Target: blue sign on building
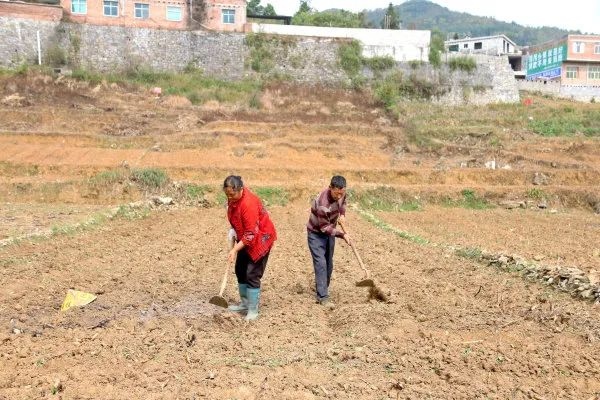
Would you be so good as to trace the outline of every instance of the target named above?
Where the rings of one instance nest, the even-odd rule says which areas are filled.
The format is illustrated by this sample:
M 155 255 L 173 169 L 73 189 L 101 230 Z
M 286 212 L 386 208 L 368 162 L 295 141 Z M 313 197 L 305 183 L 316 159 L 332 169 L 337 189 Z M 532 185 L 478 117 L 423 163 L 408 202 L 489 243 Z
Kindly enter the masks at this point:
M 527 77 L 528 80 L 533 80 L 542 78 L 543 79 L 550 79 L 557 78 L 561 76 L 561 67 L 557 67 L 552 69 L 539 72 L 535 74 L 529 75 Z

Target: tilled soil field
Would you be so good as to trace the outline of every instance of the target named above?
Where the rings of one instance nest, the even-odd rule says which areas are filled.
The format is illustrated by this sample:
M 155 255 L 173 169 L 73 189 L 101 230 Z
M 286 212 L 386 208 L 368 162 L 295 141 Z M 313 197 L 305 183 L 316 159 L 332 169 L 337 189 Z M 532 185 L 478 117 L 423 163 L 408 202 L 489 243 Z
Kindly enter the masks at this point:
M 600 308 L 593 292 L 598 286 L 600 217 L 595 213 L 600 147 L 591 139 L 543 139 L 530 136 L 507 142 L 502 152 L 475 146 L 470 152 L 446 153 L 398 152 L 389 146 L 390 126 L 377 125 L 378 109 L 340 94 L 335 103 L 323 104 L 308 97 L 302 109 L 247 111 L 177 104 L 112 87 L 97 90 L 47 79 L 5 78 L 0 96 L 5 99 L 19 90 L 21 101 L 3 102 L 0 108 L 0 177 L 1 183 L 0 246 L 0 399 L 600 399 Z M 250 187 L 278 187 L 287 193 L 286 202 L 268 204 L 279 235 L 263 280 L 260 318 L 252 324 L 207 302 L 218 291 L 226 263 L 227 222 L 218 187 L 229 172 L 242 175 Z M 352 250 L 338 241 L 331 292 L 337 308 L 329 312 L 315 302 L 312 267 L 305 233 L 309 197 L 327 184 L 332 173 L 344 174 L 356 196 L 346 218 L 357 248 L 389 302 L 378 301 L 354 284 L 362 275 Z M 519 256 L 530 262 L 580 268 L 593 295 L 585 301 L 554 282 L 528 278 L 519 269 L 502 268 L 458 247 Z M 162 192 L 150 192 L 122 179 L 103 186 L 93 180 L 102 170 L 163 167 L 173 180 Z M 358 196 L 374 189 L 420 200 L 420 211 L 378 211 L 361 208 Z M 157 206 L 134 216 L 117 212 L 118 206 L 141 201 L 152 195 L 174 196 L 174 204 Z M 68 288 L 93 293 L 98 299 L 83 307 L 59 311 Z M 468 187 L 494 206 L 471 210 L 454 201 Z M 177 195 L 183 182 L 195 182 L 208 188 L 200 202 Z M 235 279 L 231 269 L 225 298 L 236 301 Z M 491 170 L 481 165 L 492 157 L 512 169 Z M 502 207 L 505 201 L 521 201 L 524 207 Z

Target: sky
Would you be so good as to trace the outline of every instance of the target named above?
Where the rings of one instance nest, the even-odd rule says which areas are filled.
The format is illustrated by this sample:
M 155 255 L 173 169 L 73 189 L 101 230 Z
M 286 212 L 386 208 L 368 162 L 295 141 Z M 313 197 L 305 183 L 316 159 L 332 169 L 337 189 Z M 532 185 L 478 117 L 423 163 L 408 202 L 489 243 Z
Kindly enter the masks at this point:
M 515 22 L 519 24 L 532 27 L 549 26 L 573 30 L 579 30 L 585 33 L 600 33 L 600 0 L 570 0 L 567 4 L 549 0 L 446 0 L 432 0 L 432 2 L 447 8 L 452 11 L 464 12 L 479 16 L 492 17 L 498 20 L 508 22 Z M 391 0 L 308 0 L 311 8 L 321 11 L 332 8 L 337 8 L 357 12 L 367 9 L 387 8 Z M 279 15 L 293 15 L 299 8 L 300 0 L 261 0 L 261 5 L 272 4 Z M 403 0 L 394 0 L 391 4 L 398 5 L 404 2 Z

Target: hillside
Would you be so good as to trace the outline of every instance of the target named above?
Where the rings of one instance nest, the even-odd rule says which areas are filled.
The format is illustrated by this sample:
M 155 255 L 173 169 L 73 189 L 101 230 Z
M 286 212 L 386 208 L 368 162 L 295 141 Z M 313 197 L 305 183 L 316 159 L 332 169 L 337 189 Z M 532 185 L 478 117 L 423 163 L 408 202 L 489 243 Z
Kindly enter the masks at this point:
M 469 36 L 473 37 L 505 34 L 519 45 L 524 46 L 539 44 L 555 38 L 561 37 L 569 33 L 582 33 L 578 31 L 570 31 L 553 27 L 540 27 L 536 28 L 528 27 L 512 22 L 499 21 L 494 18 L 477 16 L 466 13 L 452 11 L 447 8 L 426 0 L 410 0 L 394 7 L 399 16 L 405 29 L 419 29 L 430 30 L 437 29 L 452 36 L 456 33 L 460 37 Z M 385 14 L 386 8 L 367 11 L 367 20 L 375 26 L 380 26 L 380 22 Z

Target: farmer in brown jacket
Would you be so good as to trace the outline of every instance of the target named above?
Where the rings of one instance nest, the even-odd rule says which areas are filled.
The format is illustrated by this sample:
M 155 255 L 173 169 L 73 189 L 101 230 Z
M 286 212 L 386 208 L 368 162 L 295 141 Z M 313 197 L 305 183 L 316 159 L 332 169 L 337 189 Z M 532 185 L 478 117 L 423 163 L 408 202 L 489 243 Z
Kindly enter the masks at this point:
M 342 176 L 332 176 L 329 187 L 324 189 L 311 203 L 311 213 L 307 224 L 308 238 L 308 246 L 312 256 L 315 278 L 317 301 L 329 309 L 333 309 L 335 305 L 330 299 L 328 290 L 333 270 L 333 257 L 336 237 L 342 238 L 350 245 L 350 236 L 337 228 L 338 219 L 344 220 L 346 208 L 346 179 Z

